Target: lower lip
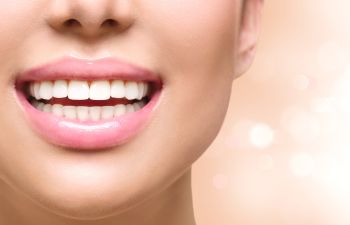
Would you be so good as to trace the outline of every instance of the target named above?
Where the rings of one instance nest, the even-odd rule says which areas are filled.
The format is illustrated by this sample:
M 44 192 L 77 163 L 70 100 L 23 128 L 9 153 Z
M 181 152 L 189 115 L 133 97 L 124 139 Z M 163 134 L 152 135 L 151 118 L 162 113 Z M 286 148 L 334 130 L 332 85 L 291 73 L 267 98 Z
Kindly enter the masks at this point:
M 73 149 L 86 150 L 96 150 L 109 148 L 123 144 L 138 134 L 146 125 L 150 119 L 152 113 L 157 104 L 161 92 L 159 91 L 153 95 L 149 103 L 139 110 L 110 120 L 103 120 L 96 122 L 82 122 L 59 117 L 52 114 L 43 112 L 38 110 L 31 105 L 21 91 L 17 91 L 18 98 L 21 105 L 31 126 L 39 135 L 52 144 Z

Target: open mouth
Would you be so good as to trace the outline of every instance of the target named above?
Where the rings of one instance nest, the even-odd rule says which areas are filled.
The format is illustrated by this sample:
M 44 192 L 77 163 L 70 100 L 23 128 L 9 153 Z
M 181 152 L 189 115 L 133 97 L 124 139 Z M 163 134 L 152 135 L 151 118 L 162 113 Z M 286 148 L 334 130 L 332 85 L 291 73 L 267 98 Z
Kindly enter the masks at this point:
M 66 58 L 62 60 L 20 73 L 16 81 L 16 91 L 20 104 L 31 127 L 43 138 L 52 144 L 75 149 L 103 149 L 122 144 L 140 132 L 147 123 L 156 106 L 162 89 L 160 79 L 153 73 L 145 69 L 121 62 L 115 59 L 106 59 L 95 61 L 90 61 L 71 58 Z
M 34 81 L 26 83 L 23 90 L 26 94 L 27 100 L 37 109 L 43 112 L 52 114 L 56 116 L 79 121 L 95 121 L 106 120 L 118 117 L 141 110 L 149 101 L 152 96 L 152 84 L 147 82 L 143 82 L 116 80 L 97 80 L 93 81 L 75 80 L 57 80 L 53 81 Z

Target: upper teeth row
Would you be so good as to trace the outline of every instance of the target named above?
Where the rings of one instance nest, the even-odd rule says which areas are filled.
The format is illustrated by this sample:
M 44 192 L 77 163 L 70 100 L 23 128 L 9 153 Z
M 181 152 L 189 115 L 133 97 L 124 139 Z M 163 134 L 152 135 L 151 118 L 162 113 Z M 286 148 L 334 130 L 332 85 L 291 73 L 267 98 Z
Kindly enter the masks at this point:
M 34 82 L 30 83 L 30 94 L 38 100 L 41 99 L 49 100 L 54 97 L 55 98 L 65 98 L 67 97 L 72 100 L 85 100 L 89 99 L 94 100 L 107 100 L 111 98 L 125 98 L 129 100 L 139 99 L 139 100 L 146 96 L 149 88 L 148 83 L 144 82 L 125 81 L 119 80 L 114 80 L 110 81 L 106 80 L 101 80 L 93 81 L 89 83 L 88 81 L 76 80 L 67 81 L 65 80 L 58 80 L 54 81 L 48 81 Z

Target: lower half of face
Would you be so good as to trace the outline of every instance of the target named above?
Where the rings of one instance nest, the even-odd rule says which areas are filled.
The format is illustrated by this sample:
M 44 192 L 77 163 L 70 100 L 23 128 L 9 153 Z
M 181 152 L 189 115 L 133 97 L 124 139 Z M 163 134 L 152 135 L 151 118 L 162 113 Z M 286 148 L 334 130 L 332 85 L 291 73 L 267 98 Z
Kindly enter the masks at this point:
M 68 0 L 54 6 L 51 0 L 30 1 L 25 4 L 20 1 L 4 0 L 0 11 L 8 20 L 0 21 L 0 96 L 1 100 L 0 111 L 0 176 L 8 185 L 15 187 L 33 200 L 60 214 L 71 217 L 102 217 L 132 206 L 163 189 L 188 168 L 204 152 L 215 137 L 222 123 L 228 104 L 233 76 L 239 7 L 238 1 L 226 0 L 176 0 L 130 1 L 121 7 L 127 11 L 130 18 L 116 15 L 115 19 L 122 25 L 124 21 L 133 21 L 128 27 L 117 32 L 109 31 L 102 33 L 94 23 L 86 23 L 92 18 L 100 18 L 98 12 L 90 11 L 83 2 L 74 9 L 85 16 L 76 19 L 80 24 L 59 30 L 47 22 L 51 19 L 58 23 L 65 23 L 52 17 L 62 10 L 71 11 Z M 50 67 L 35 72 L 31 69 L 72 55 L 76 58 L 93 59 L 106 57 L 123 61 L 152 72 L 142 80 L 136 77 L 139 70 L 131 68 L 130 76 L 105 77 L 70 73 L 67 64 L 75 62 L 64 62 L 62 68 Z M 126 66 L 111 60 L 105 67 L 117 68 Z M 146 86 L 152 91 L 145 92 L 132 90 L 136 83 L 143 91 Z M 104 131 L 106 123 L 123 127 Z M 124 87 L 124 95 L 118 97 L 112 90 L 119 91 Z M 49 74 L 52 68 L 62 71 L 55 75 Z M 97 3 L 102 10 L 109 7 L 104 3 Z M 98 68 L 105 70 L 103 59 Z M 103 97 L 106 88 L 109 92 L 108 97 Z M 25 70 L 32 72 L 22 76 Z M 80 66 L 78 70 L 87 70 Z M 136 126 L 134 121 L 141 121 Z

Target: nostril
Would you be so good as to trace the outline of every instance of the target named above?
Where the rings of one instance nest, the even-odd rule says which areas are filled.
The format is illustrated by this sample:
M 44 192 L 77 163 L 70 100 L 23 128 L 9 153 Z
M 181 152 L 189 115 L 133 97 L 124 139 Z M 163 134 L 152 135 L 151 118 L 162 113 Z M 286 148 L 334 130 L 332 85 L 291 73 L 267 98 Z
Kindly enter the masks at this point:
M 114 27 L 118 26 L 118 22 L 116 20 L 112 19 L 106 19 L 102 24 L 101 26 L 104 27 Z
M 69 19 L 64 22 L 64 26 L 67 27 L 77 27 L 81 26 L 81 24 L 78 20 L 71 18 L 73 19 Z

